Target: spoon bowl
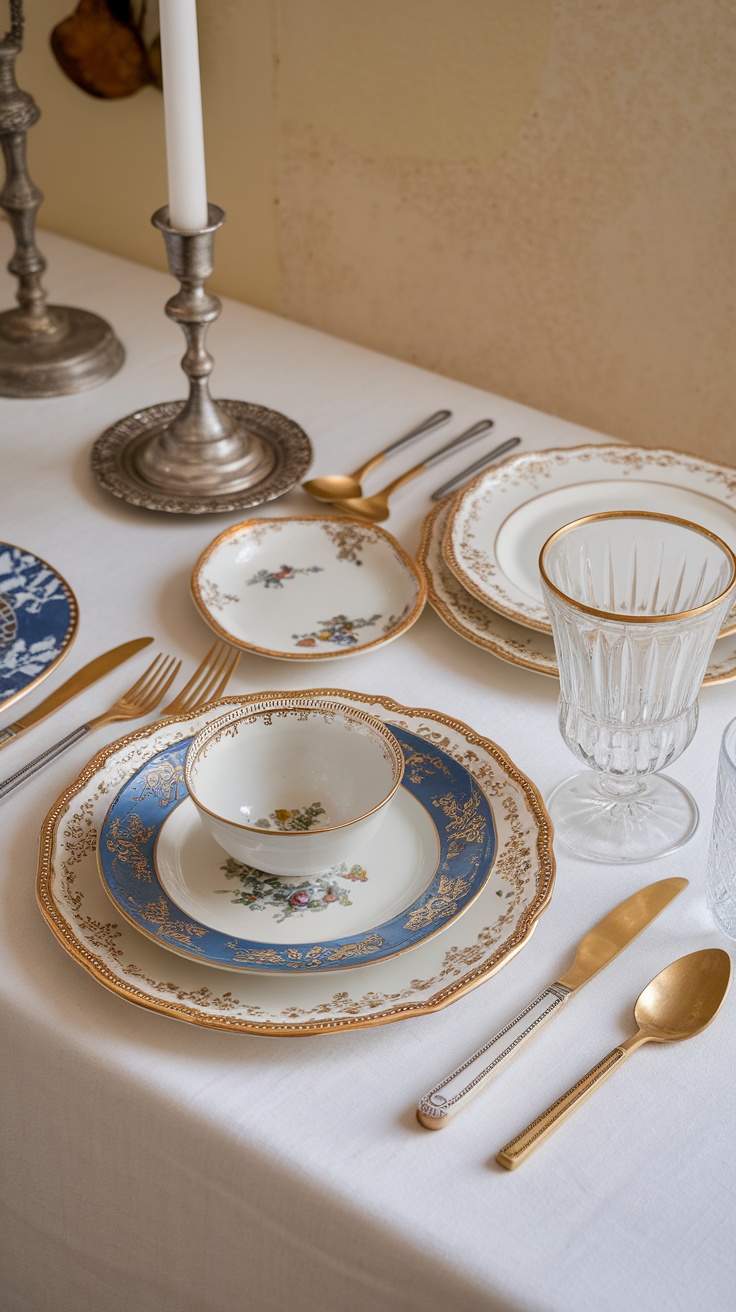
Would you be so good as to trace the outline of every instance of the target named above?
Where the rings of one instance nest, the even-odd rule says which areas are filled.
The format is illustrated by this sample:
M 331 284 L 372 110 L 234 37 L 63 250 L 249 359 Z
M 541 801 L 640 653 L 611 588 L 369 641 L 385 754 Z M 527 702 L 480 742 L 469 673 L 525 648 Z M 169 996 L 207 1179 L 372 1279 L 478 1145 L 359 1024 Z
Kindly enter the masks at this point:
M 443 459 L 448 454 L 460 449 L 494 427 L 494 420 L 484 419 L 474 424 L 457 437 L 421 462 L 402 474 L 371 497 L 360 496 L 344 498 L 339 501 L 339 507 L 361 518 L 374 522 L 380 522 L 388 518 L 390 512 L 388 503 L 391 495 L 401 487 Z M 486 460 L 490 460 L 502 450 L 506 450 L 508 442 L 487 455 Z
M 697 1034 L 713 1020 L 723 1001 L 729 984 L 731 969 L 730 957 L 722 949 L 705 949 L 682 957 L 661 971 L 641 993 L 636 1003 L 634 1013 L 642 1041 L 667 1042 L 684 1040 Z
M 422 435 L 435 429 L 448 421 L 451 417 L 450 410 L 440 410 L 372 457 L 350 475 L 328 475 L 308 480 L 302 484 L 303 489 L 316 500 L 328 502 L 340 502 L 346 498 L 360 498 L 362 494 L 362 479 L 389 456 Z
M 361 496 L 362 488 L 360 480 L 354 476 L 346 475 L 328 475 L 305 481 L 302 485 L 303 489 L 315 499 L 328 502 L 340 501 L 344 498 L 355 498 Z
M 388 496 L 386 492 L 380 492 L 372 496 L 368 497 L 355 496 L 342 498 L 339 504 L 340 508 L 372 522 L 381 522 L 387 519 L 390 513 L 388 502 Z

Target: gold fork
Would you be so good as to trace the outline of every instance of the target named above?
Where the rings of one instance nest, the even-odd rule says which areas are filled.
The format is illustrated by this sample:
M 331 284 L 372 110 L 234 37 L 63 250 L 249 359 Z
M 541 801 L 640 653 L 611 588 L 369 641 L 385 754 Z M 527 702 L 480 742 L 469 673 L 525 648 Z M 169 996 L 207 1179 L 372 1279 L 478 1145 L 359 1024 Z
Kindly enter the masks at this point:
M 80 726 L 5 780 L 0 785 L 0 799 L 4 798 L 17 787 L 92 731 L 106 724 L 142 717 L 151 713 L 167 693 L 178 673 L 181 663 L 173 658 L 159 655 L 130 689 L 119 698 L 109 710 Z
M 240 651 L 218 640 L 206 655 L 189 680 L 173 700 L 160 714 L 161 719 L 195 710 L 209 701 L 215 700 L 221 696 L 234 672 L 240 657 Z

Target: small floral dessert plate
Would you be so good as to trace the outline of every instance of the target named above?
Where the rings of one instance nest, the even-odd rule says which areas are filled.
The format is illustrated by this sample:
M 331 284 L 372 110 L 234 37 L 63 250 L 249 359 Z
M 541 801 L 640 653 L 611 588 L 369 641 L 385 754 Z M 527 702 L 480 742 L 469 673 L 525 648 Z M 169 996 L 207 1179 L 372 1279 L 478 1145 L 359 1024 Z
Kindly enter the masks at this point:
M 485 604 L 465 589 L 446 564 L 442 554 L 442 541 L 454 504 L 454 499 L 448 499 L 432 509 L 425 518 L 417 558 L 427 578 L 429 603 L 446 625 L 467 641 L 488 651 L 506 662 L 554 678 L 559 678 L 558 664 L 552 637 L 516 623 Z M 705 687 L 736 680 L 736 636 L 721 637 L 715 644 L 703 683 Z
M 52 672 L 68 652 L 77 630 L 78 610 L 76 599 L 65 580 L 46 562 L 30 552 L 8 543 L 0 543 L 0 712 L 8 707 Z
M 426 584 L 413 563 L 393 536 L 375 525 L 345 518 L 325 517 L 285 518 L 249 520 L 220 533 L 198 560 L 192 576 L 192 597 L 205 620 L 220 636 L 239 648 L 282 659 L 315 661 L 356 654 L 382 645 L 406 632 L 418 618 L 426 601 Z
M 587 444 L 576 447 L 527 452 L 512 457 L 480 475 L 459 496 L 448 519 L 443 540 L 444 561 L 469 593 L 510 619 L 548 634 L 552 632 L 541 590 L 538 562 L 542 546 L 554 531 L 573 520 L 593 513 L 617 510 L 659 510 L 710 529 L 736 551 L 736 469 L 681 452 L 610 444 Z M 736 633 L 736 604 L 725 620 L 720 636 Z
M 449 925 L 470 906 L 490 877 L 496 845 L 491 804 L 467 770 L 447 753 L 398 726 L 392 726 L 406 760 L 404 782 L 387 808 L 379 831 L 367 839 L 360 859 L 295 883 L 259 871 L 228 856 L 205 829 L 186 790 L 183 763 L 192 738 L 185 738 L 153 755 L 119 791 L 103 824 L 99 847 L 100 870 L 105 887 L 117 909 L 143 933 L 174 952 L 222 968 L 274 974 L 344 969 L 381 961 L 413 948 Z
M 198 712 L 138 728 L 97 754 L 51 809 L 42 829 L 37 892 L 41 912 L 62 947 L 104 987 L 140 1006 L 180 1020 L 218 1030 L 281 1036 L 313 1035 L 371 1027 L 426 1014 L 448 1006 L 494 974 L 528 942 L 553 890 L 554 872 L 551 825 L 539 792 L 497 745 L 459 721 L 439 712 L 402 706 L 389 698 L 324 688 L 309 691 L 309 697 L 333 698 L 365 710 L 420 740 L 422 758 L 440 751 L 468 771 L 492 808 L 496 839 L 496 854 L 491 875 L 467 909 L 442 931 L 427 937 L 411 951 L 338 973 L 291 971 L 270 975 L 217 969 L 203 961 L 172 954 L 152 937 L 142 935 L 112 904 L 99 876 L 98 841 L 112 798 L 149 761 L 223 714 L 223 708 L 279 694 L 260 693 L 253 699 L 227 698 Z M 307 912 L 304 918 L 315 928 L 328 913 Z M 248 889 L 223 873 L 222 887 Z M 345 881 L 351 898 L 361 881 Z M 407 763 L 409 775 L 424 762 Z M 291 936 L 295 916 L 284 922 Z M 462 831 L 465 817 L 458 815 L 458 832 Z

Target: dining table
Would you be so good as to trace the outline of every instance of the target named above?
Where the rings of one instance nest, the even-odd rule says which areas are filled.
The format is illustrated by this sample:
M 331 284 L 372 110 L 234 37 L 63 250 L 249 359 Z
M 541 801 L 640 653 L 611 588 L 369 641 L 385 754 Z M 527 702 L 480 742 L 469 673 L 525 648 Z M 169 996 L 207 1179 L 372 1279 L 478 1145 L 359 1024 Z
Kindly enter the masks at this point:
M 669 771 L 692 791 L 700 809 L 700 827 L 684 848 L 650 865 L 589 864 L 556 846 L 557 871 L 550 902 L 521 950 L 485 982 L 438 1009 L 385 1024 L 301 1037 L 222 1032 L 130 1004 L 84 971 L 52 936 L 35 900 L 40 831 L 50 807 L 96 752 L 124 732 L 112 725 L 94 732 L 2 801 L 0 863 L 0 1304 L 5 1312 L 443 1312 L 726 1312 L 736 1301 L 736 997 L 732 990 L 714 1024 L 688 1043 L 649 1044 L 516 1172 L 501 1170 L 495 1153 L 633 1029 L 633 1006 L 641 990 L 668 962 L 703 947 L 733 948 L 716 928 L 706 898 L 705 871 L 720 735 L 736 711 L 736 683 L 704 688 L 695 740 Z M 216 535 L 246 519 L 323 514 L 301 488 L 254 510 L 214 514 L 165 514 L 117 500 L 96 482 L 90 467 L 90 449 L 103 430 L 139 408 L 184 397 L 180 338 L 162 310 L 176 286 L 168 275 L 51 233 L 42 233 L 50 301 L 83 306 L 107 318 L 126 349 L 125 366 L 102 387 L 53 399 L 0 399 L 2 537 L 50 562 L 72 588 L 79 606 L 79 631 L 66 659 L 39 689 L 3 712 L 0 729 L 81 665 L 117 643 L 146 635 L 191 674 L 213 637 L 189 594 L 193 566 Z M 313 445 L 312 476 L 349 471 L 436 409 L 451 409 L 453 426 L 425 436 L 373 476 L 375 488 L 477 420 L 494 419 L 487 446 L 519 435 L 519 452 L 612 440 L 611 436 L 228 298 L 211 333 L 212 393 L 279 410 L 302 427 Z M 577 767 L 557 728 L 558 683 L 461 640 L 428 605 L 414 626 L 387 645 L 322 662 L 280 661 L 245 651 L 227 695 L 326 688 L 379 695 L 451 716 L 499 745 L 545 797 Z M 608 911 L 645 884 L 673 875 L 689 880 L 686 890 L 440 1133 L 429 1133 L 415 1117 L 418 1099 L 570 966 L 578 940 Z M 134 663 L 122 666 L 1 752 L 5 776 L 128 689 Z M 479 443 L 396 491 L 385 526 L 414 557 L 433 488 L 483 453 Z M 14 280 L 1 277 L 2 305 L 12 304 Z M 0 227 L 1 262 L 11 255 L 10 231 Z M 705 433 L 693 433 L 691 447 L 707 456 Z

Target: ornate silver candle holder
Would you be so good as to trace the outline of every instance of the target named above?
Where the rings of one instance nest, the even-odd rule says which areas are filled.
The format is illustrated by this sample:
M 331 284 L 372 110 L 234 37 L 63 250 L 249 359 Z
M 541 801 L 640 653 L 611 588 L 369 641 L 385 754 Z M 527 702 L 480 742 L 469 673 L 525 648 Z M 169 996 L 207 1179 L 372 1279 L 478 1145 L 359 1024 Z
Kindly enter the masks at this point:
M 170 272 L 180 281 L 180 291 L 166 303 L 166 314 L 183 329 L 187 348 L 181 363 L 189 382 L 188 400 L 159 404 L 128 416 L 102 434 L 92 450 L 92 469 L 99 482 L 111 493 L 136 505 L 156 510 L 190 513 L 237 510 L 261 504 L 285 493 L 299 481 L 311 462 L 311 443 L 300 427 L 280 413 L 249 403 L 231 400 L 213 401 L 208 387 L 214 361 L 204 346 L 209 325 L 220 315 L 221 301 L 203 286 L 213 270 L 214 235 L 225 220 L 221 208 L 209 204 L 207 228 L 186 232 L 171 227 L 165 206 L 154 214 L 151 220 L 164 236 Z
M 0 313 L 0 395 L 16 397 L 46 397 L 72 393 L 97 385 L 113 375 L 123 363 L 124 351 L 109 325 L 101 317 L 80 309 L 48 305 L 40 280 L 46 264 L 35 243 L 36 214 L 44 197 L 31 181 L 26 164 L 26 133 L 41 115 L 32 97 L 18 88 L 15 77 L 15 60 L 22 47 L 23 23 L 21 0 L 11 0 L 11 28 L 0 43 L 0 141 L 6 164 L 6 181 L 0 195 L 0 205 L 7 212 L 15 239 L 15 250 L 7 268 L 18 279 L 17 308 Z

